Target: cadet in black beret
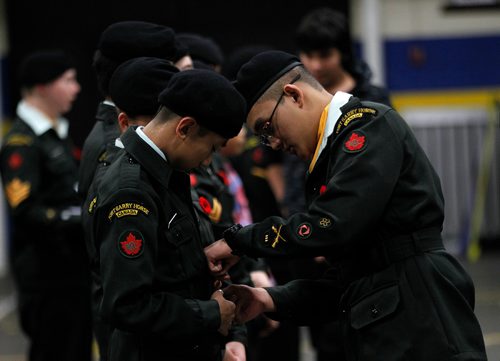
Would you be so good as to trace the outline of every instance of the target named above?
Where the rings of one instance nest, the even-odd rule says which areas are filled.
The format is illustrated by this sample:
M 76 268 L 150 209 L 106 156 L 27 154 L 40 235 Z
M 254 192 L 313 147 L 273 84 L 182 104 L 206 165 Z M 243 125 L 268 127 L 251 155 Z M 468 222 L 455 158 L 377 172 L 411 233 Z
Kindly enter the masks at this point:
M 172 76 L 180 71 L 169 62 L 163 59 L 148 57 L 139 57 L 127 61 L 120 65 L 114 73 L 110 82 L 110 94 L 118 110 L 118 120 L 122 134 L 127 129 L 129 125 L 144 125 L 148 123 L 158 111 L 160 106 L 158 99 L 160 92 L 165 89 Z
M 441 236 L 444 214 L 444 205 L 439 178 L 408 125 L 395 110 L 381 103 L 366 102 L 341 91 L 331 94 L 290 54 L 278 51 L 269 51 L 257 55 L 242 67 L 237 76 L 236 87 L 247 100 L 247 124 L 268 146 L 295 154 L 309 163 L 305 192 L 307 203 L 306 211 L 295 213 L 286 219 L 275 216 L 245 227 L 235 225 L 224 232 L 224 238 L 207 247 L 205 252 L 214 276 L 222 276 L 241 254 L 257 257 L 302 257 L 325 256 L 330 268 L 320 280 L 296 280 L 282 286 L 263 289 L 244 286 L 230 286 L 224 294 L 239 303 L 236 320 L 245 322 L 263 312 L 273 312 L 273 317 L 292 320 L 300 324 L 309 324 L 339 320 L 341 333 L 338 339 L 330 340 L 342 344 L 348 360 L 402 360 L 411 355 L 412 360 L 435 361 L 458 359 L 486 360 L 485 346 L 480 326 L 474 312 L 474 287 L 470 277 L 456 259 L 445 250 Z
M 59 50 L 32 52 L 21 62 L 19 76 L 22 100 L 17 105 L 15 118 L 3 137 L 0 152 L 0 172 L 8 214 L 9 236 L 9 269 L 16 287 L 17 309 L 21 328 L 28 342 L 29 360 L 62 360 L 87 361 L 91 360 L 92 328 L 90 273 L 79 209 L 80 202 L 74 187 L 77 180 L 78 162 L 75 158 L 73 142 L 68 135 L 70 123 L 62 116 L 70 110 L 80 90 L 76 71 L 67 55 Z
M 217 72 L 221 72 L 221 67 L 224 60 L 224 56 L 220 47 L 212 38 L 193 33 L 180 33 L 176 36 L 181 42 L 187 46 L 190 55 L 193 61 L 198 61 L 210 67 Z M 201 65 L 197 68 L 204 69 Z
M 168 27 L 149 22 L 137 21 L 122 21 L 110 25 L 101 34 L 94 57 L 93 65 L 96 72 L 98 87 L 104 99 L 98 106 L 96 117 L 96 123 L 87 137 L 83 145 L 79 176 L 78 191 L 83 201 L 86 197 L 88 190 L 94 176 L 96 167 L 101 163 L 105 164 L 110 163 L 106 156 L 108 149 L 113 149 L 115 140 L 120 134 L 117 119 L 117 113 L 112 98 L 109 93 L 109 84 L 112 74 L 121 63 L 130 59 L 143 56 L 160 58 L 171 62 L 178 56 L 179 46 L 174 30 Z
M 194 213 L 188 171 L 210 161 L 212 154 L 239 132 L 245 118 L 245 101 L 229 81 L 213 71 L 187 70 L 173 75 L 158 100 L 163 105 L 154 118 L 144 127 L 130 127 L 120 138 L 121 148 L 116 158 L 98 180 L 94 195 L 86 208 L 91 233 L 88 242 L 97 265 L 102 286 L 99 294 L 100 316 L 108 321 L 113 331 L 107 354 L 111 360 L 136 360 L 139 354 L 144 361 L 167 359 L 177 361 L 185 360 L 220 361 L 224 337 L 232 324 L 235 306 L 214 288 L 214 282 L 208 271 L 203 251 L 198 220 Z
M 72 60 L 66 53 L 61 50 L 45 50 L 32 53 L 22 60 L 19 69 L 19 83 L 22 88 L 29 88 L 38 84 L 46 84 L 54 80 L 60 76 L 66 71 L 72 68 L 76 68 Z
M 195 118 L 198 124 L 222 136 L 227 139 L 234 137 L 238 134 L 244 121 L 244 116 L 246 109 L 244 100 L 231 83 L 224 77 L 212 71 L 198 69 L 194 69 L 178 73 L 173 76 L 166 89 L 160 93 L 159 102 L 175 113 L 181 116 L 189 116 Z

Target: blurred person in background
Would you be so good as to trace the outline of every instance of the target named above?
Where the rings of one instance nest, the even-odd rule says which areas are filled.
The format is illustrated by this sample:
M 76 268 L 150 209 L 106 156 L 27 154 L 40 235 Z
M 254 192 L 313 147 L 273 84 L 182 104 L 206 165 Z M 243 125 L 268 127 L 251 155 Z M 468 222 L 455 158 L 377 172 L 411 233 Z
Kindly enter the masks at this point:
M 60 50 L 37 51 L 26 57 L 20 65 L 20 83 L 22 98 L 17 107 L 17 117 L 4 139 L 0 154 L 0 169 L 10 217 L 10 263 L 18 294 L 18 306 L 21 328 L 29 340 L 29 361 L 76 360 L 89 361 L 91 356 L 91 326 L 90 275 L 80 216 L 80 203 L 76 190 L 78 165 L 73 155 L 73 145 L 68 136 L 69 122 L 61 116 L 69 111 L 80 90 L 73 64 L 67 54 Z

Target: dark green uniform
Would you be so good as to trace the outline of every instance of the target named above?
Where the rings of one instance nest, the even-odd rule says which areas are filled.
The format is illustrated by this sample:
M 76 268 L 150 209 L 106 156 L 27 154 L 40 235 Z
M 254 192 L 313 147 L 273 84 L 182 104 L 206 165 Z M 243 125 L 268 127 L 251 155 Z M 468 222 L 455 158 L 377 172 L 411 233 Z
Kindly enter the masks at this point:
M 125 147 L 105 172 L 100 182 L 95 199 L 89 206 L 92 239 L 90 247 L 94 249 L 94 262 L 99 268 L 97 272 L 102 280 L 101 315 L 113 328 L 108 353 L 110 360 L 217 360 L 220 356 L 222 337 L 217 330 L 220 324 L 219 306 L 215 300 L 210 300 L 213 283 L 203 251 L 197 216 L 193 208 L 188 174 L 171 169 L 166 161 L 138 136 L 134 129 L 130 128 L 121 138 Z
M 482 333 L 474 312 L 474 289 L 472 281 L 458 262 L 444 250 L 440 235 L 443 219 L 443 199 L 438 177 L 405 121 L 392 108 L 376 103 L 362 102 L 353 97 L 341 109 L 342 114 L 336 121 L 315 166 L 306 181 L 308 212 L 296 214 L 287 219 L 271 217 L 257 224 L 245 227 L 227 239 L 232 249 L 252 256 L 304 256 L 327 255 L 332 267 L 324 280 L 295 281 L 270 291 L 281 317 L 291 318 L 301 323 L 325 322 L 329 319 L 341 319 L 343 339 L 330 341 L 343 342 L 347 360 L 486 360 Z
M 98 107 L 96 117 L 96 123 L 87 137 L 83 145 L 82 154 L 78 177 L 78 193 L 83 201 L 86 197 L 94 177 L 94 175 L 99 164 L 109 162 L 110 155 L 115 149 L 114 145 L 115 139 L 120 136 L 120 130 L 118 125 L 116 108 L 112 105 L 101 102 Z
M 72 143 L 66 138 L 61 138 L 52 127 L 36 133 L 24 120 L 17 118 L 4 139 L 0 155 L 0 168 L 10 216 L 10 263 L 17 289 L 21 327 L 31 341 L 29 354 L 31 360 L 90 360 L 91 322 L 88 260 L 80 221 L 79 200 L 75 190 L 77 165 L 72 153 Z

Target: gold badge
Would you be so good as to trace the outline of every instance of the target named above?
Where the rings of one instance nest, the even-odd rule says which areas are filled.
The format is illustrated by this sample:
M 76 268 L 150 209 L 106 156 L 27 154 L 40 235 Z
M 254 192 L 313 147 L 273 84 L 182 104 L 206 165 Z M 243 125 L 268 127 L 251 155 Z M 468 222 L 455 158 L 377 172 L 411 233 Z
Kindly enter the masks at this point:
M 319 220 L 319 226 L 322 228 L 326 228 L 330 227 L 332 223 L 331 220 L 331 219 L 324 217 Z
M 6 140 L 5 145 L 8 146 L 28 146 L 32 144 L 34 139 L 30 136 L 22 134 L 13 134 Z
M 56 211 L 52 208 L 48 208 L 46 211 L 46 217 L 48 221 L 49 219 L 49 221 L 54 219 L 56 215 Z
M 212 209 L 209 214 L 209 216 L 210 220 L 214 223 L 218 223 L 220 220 L 222 212 L 222 206 L 220 202 L 214 197 L 212 200 Z
M 345 128 L 354 120 L 359 119 L 363 117 L 367 114 L 372 116 L 376 116 L 377 112 L 377 110 L 371 108 L 365 107 L 360 107 L 362 108 L 357 108 L 350 111 L 343 115 L 342 117 L 337 123 L 335 134 L 338 134 Z
M 281 235 L 281 230 L 283 225 L 279 225 L 279 228 L 276 228 L 273 224 L 272 229 L 272 230 L 276 235 L 274 241 L 271 246 L 274 249 L 281 239 L 284 242 L 288 242 Z
M 91 214 L 92 214 L 93 211 L 96 205 L 97 197 L 94 197 L 91 201 L 88 208 L 88 213 Z
M 31 188 L 31 184 L 28 182 L 22 182 L 19 178 L 15 178 L 7 184 L 5 188 L 6 196 L 9 203 L 12 208 L 16 208 L 20 203 L 29 197 Z

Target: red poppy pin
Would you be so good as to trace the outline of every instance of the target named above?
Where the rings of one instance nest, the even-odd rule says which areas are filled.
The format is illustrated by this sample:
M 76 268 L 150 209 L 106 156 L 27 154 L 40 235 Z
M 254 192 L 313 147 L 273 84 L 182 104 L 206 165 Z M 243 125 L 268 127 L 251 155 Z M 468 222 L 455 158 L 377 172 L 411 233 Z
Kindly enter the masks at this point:
M 121 254 L 128 258 L 135 258 L 141 255 L 143 250 L 144 242 L 142 234 L 137 231 L 130 230 L 123 232 L 119 239 L 118 246 Z
M 305 223 L 300 224 L 297 229 L 297 233 L 300 238 L 305 239 L 309 237 L 312 233 L 312 228 L 310 223 L 305 222 Z
M 327 188 L 326 185 L 322 185 L 319 190 L 319 194 L 321 195 L 325 192 Z
M 190 176 L 190 183 L 191 187 L 195 187 L 196 186 L 198 182 L 197 177 L 196 175 L 191 173 Z
M 199 203 L 204 213 L 209 214 L 212 212 L 212 207 L 210 203 L 205 197 L 201 196 L 199 198 Z
M 19 168 L 22 165 L 23 161 L 23 157 L 18 153 L 16 152 L 12 154 L 11 155 L 8 160 L 9 167 L 13 170 L 15 170 Z
M 348 136 L 348 140 L 344 143 L 344 151 L 348 152 L 349 153 L 354 153 L 362 151 L 366 146 L 366 135 L 360 131 L 358 130 L 359 131 L 354 131 Z

